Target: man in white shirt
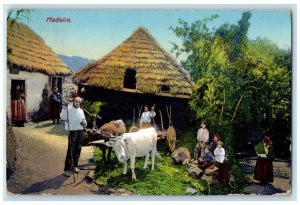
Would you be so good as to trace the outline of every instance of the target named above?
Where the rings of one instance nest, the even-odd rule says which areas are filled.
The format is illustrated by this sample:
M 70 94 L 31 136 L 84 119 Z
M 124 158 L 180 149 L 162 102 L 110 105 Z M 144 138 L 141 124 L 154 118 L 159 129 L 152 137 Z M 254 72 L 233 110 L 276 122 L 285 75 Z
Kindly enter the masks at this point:
M 204 146 L 209 144 L 209 132 L 207 128 L 206 127 L 206 122 L 202 120 L 201 127 L 198 131 L 197 136 L 197 141 L 198 141 L 195 148 L 194 153 L 194 160 L 197 160 L 199 156 L 199 151 L 202 158 L 204 155 L 204 150 L 203 148 Z
M 141 117 L 140 120 L 139 124 L 140 126 L 141 127 L 148 126 L 146 125 L 151 123 L 151 119 L 155 117 L 156 115 L 155 111 L 154 110 L 154 105 L 151 110 L 150 112 L 149 109 L 149 108 L 146 104 L 144 107 L 144 112 L 143 112 Z
M 68 141 L 68 148 L 66 157 L 65 162 L 64 172 L 64 176 L 68 177 L 71 176 L 71 172 L 73 171 L 77 173 L 79 172 L 78 163 L 81 151 L 82 144 L 83 138 L 84 128 L 87 124 L 83 110 L 80 108 L 80 104 L 82 100 L 77 93 L 72 95 L 73 99 L 73 105 L 67 107 L 68 103 L 66 100 L 60 114 L 61 119 L 65 121 L 65 128 L 68 132 L 69 130 Z

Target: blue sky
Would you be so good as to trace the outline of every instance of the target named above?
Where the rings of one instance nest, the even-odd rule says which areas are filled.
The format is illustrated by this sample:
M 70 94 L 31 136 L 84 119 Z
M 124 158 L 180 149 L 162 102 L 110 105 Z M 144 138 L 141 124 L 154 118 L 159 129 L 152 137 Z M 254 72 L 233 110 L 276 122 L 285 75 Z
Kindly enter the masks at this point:
M 180 41 L 169 28 L 171 26 L 176 26 L 179 18 L 191 23 L 195 21 L 214 14 L 218 14 L 220 16 L 208 25 L 212 28 L 216 28 L 224 23 L 236 24 L 241 18 L 243 10 L 199 10 L 195 11 L 191 10 L 35 10 L 30 17 L 30 21 L 24 20 L 23 23 L 25 23 L 44 39 L 48 46 L 50 46 L 56 53 L 70 56 L 74 55 L 92 59 L 99 59 L 116 47 L 130 36 L 132 32 L 141 26 L 146 27 L 163 48 L 170 52 L 171 46 L 170 42 L 178 42 Z M 279 47 L 284 48 L 291 47 L 291 19 L 288 11 L 278 10 L 251 10 L 252 15 L 250 21 L 250 28 L 248 32 L 249 38 L 254 39 L 258 37 L 268 38 L 275 42 Z M 47 22 L 47 17 L 63 17 L 71 19 L 72 23 L 55 23 Z

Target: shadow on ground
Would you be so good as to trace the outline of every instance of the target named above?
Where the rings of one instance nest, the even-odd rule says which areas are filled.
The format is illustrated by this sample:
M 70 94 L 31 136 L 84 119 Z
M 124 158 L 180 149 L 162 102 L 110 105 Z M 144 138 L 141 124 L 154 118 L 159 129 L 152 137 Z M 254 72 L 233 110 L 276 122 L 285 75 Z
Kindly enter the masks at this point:
M 36 193 L 52 189 L 59 189 L 66 180 L 68 180 L 69 179 L 62 174 L 53 178 L 46 180 L 33 184 L 29 187 L 24 190 L 23 194 L 29 194 Z
M 255 181 L 251 182 L 251 186 L 246 187 L 248 194 L 252 194 L 265 195 L 271 195 L 281 193 L 285 193 L 285 191 L 279 188 L 275 187 L 271 184 L 262 184 L 259 182 L 253 182 Z
M 45 128 L 53 126 L 52 121 L 51 123 L 49 122 L 41 122 L 39 123 L 35 123 L 38 124 L 34 127 L 37 128 Z
M 64 122 L 60 122 L 60 124 L 51 124 L 53 123 L 49 121 L 47 122 L 41 122 L 39 123 L 35 126 L 33 127 L 37 129 L 50 128 L 50 130 L 46 132 L 49 134 L 52 134 L 62 136 L 66 136 L 68 134 L 66 130 L 65 131 Z

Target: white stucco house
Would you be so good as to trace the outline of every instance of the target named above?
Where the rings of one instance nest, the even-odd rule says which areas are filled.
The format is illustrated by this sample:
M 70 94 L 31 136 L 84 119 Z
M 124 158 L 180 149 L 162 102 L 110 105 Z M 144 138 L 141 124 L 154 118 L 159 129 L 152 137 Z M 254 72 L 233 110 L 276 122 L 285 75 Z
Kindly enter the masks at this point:
M 51 48 L 46 45 L 43 39 L 27 26 L 19 22 L 11 23 L 11 21 L 7 21 L 7 76 L 6 80 L 7 112 L 10 117 L 11 113 L 11 94 L 18 84 L 26 94 L 25 102 L 27 113 L 29 120 L 33 114 L 39 110 L 39 107 L 42 100 L 42 94 L 45 87 L 51 92 L 53 86 L 57 86 L 60 92 L 63 93 L 63 86 L 65 77 L 69 76 L 73 73 L 64 62 L 53 52 Z

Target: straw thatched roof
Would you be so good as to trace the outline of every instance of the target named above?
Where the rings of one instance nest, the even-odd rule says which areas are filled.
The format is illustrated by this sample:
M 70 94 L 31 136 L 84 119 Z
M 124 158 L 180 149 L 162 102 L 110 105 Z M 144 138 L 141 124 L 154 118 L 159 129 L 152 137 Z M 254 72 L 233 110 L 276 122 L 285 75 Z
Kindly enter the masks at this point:
M 107 89 L 112 89 L 126 92 L 149 93 L 162 96 L 186 98 L 190 98 L 192 91 L 193 84 L 188 73 L 165 51 L 145 28 L 138 28 L 132 35 L 115 49 L 101 59 L 89 64 L 81 69 L 73 75 L 75 83 L 95 87 L 101 87 Z M 125 69 L 134 69 L 136 72 L 136 88 L 135 90 L 123 88 Z M 162 86 L 168 87 L 169 91 L 162 90 Z
M 27 26 L 21 23 L 17 22 L 11 24 L 11 21 L 7 21 L 7 62 L 12 65 L 22 70 L 33 72 L 38 72 L 45 73 L 49 75 L 71 75 L 72 71 L 68 67 L 45 43 L 43 39 L 39 36 Z

